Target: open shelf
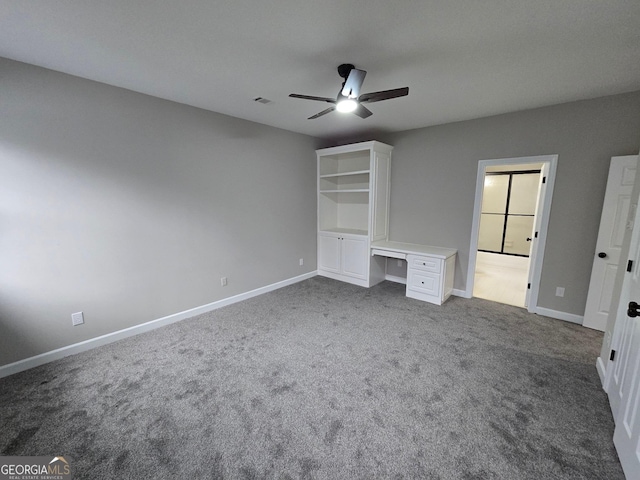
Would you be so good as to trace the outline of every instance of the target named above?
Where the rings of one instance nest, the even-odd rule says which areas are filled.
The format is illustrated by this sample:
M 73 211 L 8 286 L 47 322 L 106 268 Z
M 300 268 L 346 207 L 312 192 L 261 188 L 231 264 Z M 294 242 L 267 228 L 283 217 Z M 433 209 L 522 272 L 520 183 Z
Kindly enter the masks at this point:
M 369 172 L 357 171 L 345 175 L 339 174 L 332 174 L 320 177 L 319 188 L 321 193 L 342 192 L 368 192 L 370 187 L 370 177 Z
M 356 235 L 367 236 L 369 231 L 360 229 L 346 228 L 339 228 L 328 228 L 320 230 L 320 233 L 324 232 L 329 233 L 347 234 Z
M 369 189 L 367 188 L 365 189 L 340 189 L 324 190 L 320 190 L 320 193 L 326 194 L 337 193 L 368 193 Z
M 333 176 L 342 176 L 351 175 L 368 174 L 370 169 L 371 152 L 368 150 L 364 150 L 333 155 L 329 155 L 320 157 L 319 170 L 319 174 L 321 178 L 327 178 Z
M 345 176 L 354 175 L 369 174 L 370 171 L 368 169 L 366 170 L 351 171 L 347 172 L 339 173 L 326 174 L 320 175 L 320 178 L 342 177 Z
M 319 229 L 325 231 L 335 231 L 336 229 L 342 233 L 346 230 L 368 231 L 369 205 L 369 189 L 360 189 L 356 191 L 337 191 L 321 192 L 319 196 Z

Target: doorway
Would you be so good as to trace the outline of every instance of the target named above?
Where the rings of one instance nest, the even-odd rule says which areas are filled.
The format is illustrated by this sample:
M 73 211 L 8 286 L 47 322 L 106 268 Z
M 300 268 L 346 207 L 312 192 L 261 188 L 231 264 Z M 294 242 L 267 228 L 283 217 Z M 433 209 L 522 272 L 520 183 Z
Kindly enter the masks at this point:
M 526 157 L 494 160 L 484 160 L 479 162 L 469 263 L 467 295 L 526 308 L 532 313 L 536 310 L 541 270 L 557 157 L 551 156 Z
M 526 307 L 526 294 L 530 261 L 529 263 L 537 203 L 540 189 L 540 176 L 542 164 L 508 165 L 487 167 L 485 172 L 480 221 L 473 296 L 520 307 Z

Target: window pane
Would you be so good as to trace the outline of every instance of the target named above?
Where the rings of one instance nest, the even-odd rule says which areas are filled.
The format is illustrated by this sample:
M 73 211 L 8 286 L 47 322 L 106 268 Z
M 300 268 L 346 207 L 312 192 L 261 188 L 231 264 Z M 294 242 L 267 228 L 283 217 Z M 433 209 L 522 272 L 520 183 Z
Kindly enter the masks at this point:
M 513 174 L 511 192 L 509 207 L 509 214 L 517 214 L 534 215 L 537 201 L 540 174 L 536 173 L 532 174 Z
M 509 216 L 507 220 L 507 225 L 505 238 L 504 251 L 506 253 L 525 255 L 529 256 L 530 252 L 531 242 L 525 239 L 532 236 L 534 216 Z
M 482 206 L 481 213 L 506 213 L 506 205 L 509 179 L 509 175 L 485 175 Z
M 502 239 L 504 226 L 504 215 L 481 214 L 478 242 L 478 249 L 497 252 L 501 252 Z

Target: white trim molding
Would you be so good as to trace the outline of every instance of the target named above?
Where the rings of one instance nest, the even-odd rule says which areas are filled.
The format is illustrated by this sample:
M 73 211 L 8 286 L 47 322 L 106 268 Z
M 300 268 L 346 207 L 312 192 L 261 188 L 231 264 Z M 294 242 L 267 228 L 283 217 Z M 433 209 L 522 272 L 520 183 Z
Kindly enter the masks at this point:
M 558 160 L 558 154 L 549 155 L 483 160 L 478 162 L 475 199 L 470 244 L 470 249 L 467 272 L 466 298 L 472 298 L 475 273 L 482 199 L 484 187 L 484 180 L 487 167 L 496 166 L 531 164 L 543 164 L 543 171 L 546 177 L 546 186 L 539 200 L 540 212 L 536 213 L 536 217 L 540 216 L 540 223 L 537 240 L 533 246 L 529 276 L 530 287 L 527 310 L 532 313 L 536 313 L 544 252 Z
M 314 271 L 294 277 L 227 298 L 157 319 L 71 345 L 47 352 L 9 364 L 0 367 L 0 378 L 24 371 L 68 356 L 86 351 L 129 337 L 146 332 L 232 304 L 288 286 L 316 276 L 318 271 Z
M 606 369 L 603 361 L 601 357 L 598 357 L 596 363 L 596 368 L 602 385 L 604 390 L 606 391 L 607 389 L 607 385 L 605 385 L 606 373 Z
M 471 296 L 466 290 L 457 289 L 453 289 L 452 291 L 452 295 L 464 298 L 472 298 L 472 294 Z
M 554 310 L 542 307 L 536 307 L 533 313 L 573 323 L 577 324 L 582 325 L 583 321 L 583 316 L 573 314 Z

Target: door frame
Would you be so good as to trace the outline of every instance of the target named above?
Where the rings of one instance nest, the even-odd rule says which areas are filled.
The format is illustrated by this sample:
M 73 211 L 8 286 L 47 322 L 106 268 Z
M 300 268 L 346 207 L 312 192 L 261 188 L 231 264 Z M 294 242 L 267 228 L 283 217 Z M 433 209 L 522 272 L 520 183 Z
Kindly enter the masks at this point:
M 546 187 L 540 196 L 536 215 L 540 215 L 540 219 L 535 218 L 537 224 L 539 220 L 538 239 L 532 243 L 531 262 L 529 269 L 529 282 L 531 286 L 527 295 L 528 299 L 527 310 L 532 313 L 539 313 L 537 304 L 548 226 L 557 167 L 558 155 L 548 155 L 482 160 L 478 162 L 478 168 L 472 228 L 470 243 L 470 248 L 465 297 L 472 299 L 475 276 L 480 218 L 484 186 L 484 179 L 487 167 L 494 166 L 502 166 L 516 164 L 543 164 L 541 175 L 546 175 Z

